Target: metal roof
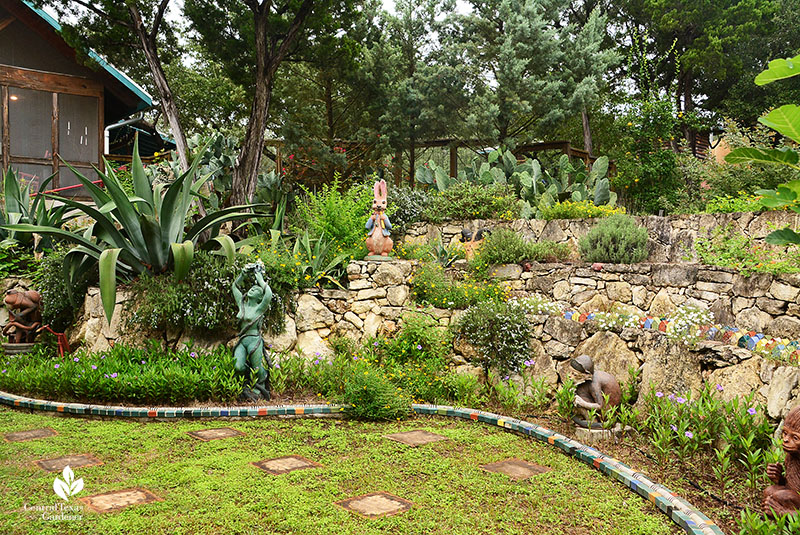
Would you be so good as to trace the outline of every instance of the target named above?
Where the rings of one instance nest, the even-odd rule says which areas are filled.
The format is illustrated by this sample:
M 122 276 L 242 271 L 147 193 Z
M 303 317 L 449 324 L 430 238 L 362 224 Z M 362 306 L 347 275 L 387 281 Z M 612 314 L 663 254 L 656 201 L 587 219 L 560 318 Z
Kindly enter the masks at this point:
M 137 97 L 139 103 L 131 113 L 133 113 L 150 108 L 153 104 L 153 99 L 144 89 L 124 73 L 117 69 L 93 50 L 90 49 L 88 55 L 95 61 L 108 73 L 121 83 Z M 24 4 L 60 33 L 62 29 L 60 23 L 44 11 L 33 6 L 29 0 L 23 0 Z

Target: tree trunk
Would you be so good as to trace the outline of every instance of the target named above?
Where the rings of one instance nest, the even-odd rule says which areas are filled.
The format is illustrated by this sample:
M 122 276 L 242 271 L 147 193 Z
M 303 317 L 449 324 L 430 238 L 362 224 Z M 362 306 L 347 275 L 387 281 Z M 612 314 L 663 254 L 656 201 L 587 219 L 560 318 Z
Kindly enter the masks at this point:
M 232 193 L 228 200 L 228 206 L 250 203 L 257 183 L 271 98 L 271 94 L 274 76 L 280 63 L 286 55 L 290 46 L 296 39 L 300 29 L 311 11 L 313 0 L 304 0 L 282 40 L 277 35 L 270 39 L 268 17 L 273 6 L 272 2 L 252 3 L 256 56 L 256 73 L 254 97 L 245 138 L 242 147 L 234 165 L 232 181 Z
M 154 37 L 155 33 L 149 34 L 145 28 L 141 15 L 135 6 L 130 6 L 129 11 L 135 32 L 141 42 L 144 53 L 161 101 L 161 107 L 170 129 L 176 145 L 176 149 L 182 170 L 188 170 L 189 166 L 188 157 L 188 147 L 184 132 L 181 126 L 177 107 L 171 90 L 162 67 L 158 53 L 157 44 Z
M 332 90 L 332 81 L 330 77 L 326 75 L 324 82 L 325 93 L 326 117 L 328 130 L 327 139 L 329 149 L 332 151 L 334 147 L 335 132 L 334 125 L 333 103 Z M 328 165 L 328 179 L 333 180 L 335 169 L 333 164 L 331 161 Z
M 690 72 L 686 72 L 684 80 L 683 95 L 683 104 L 684 114 L 693 111 L 694 107 L 692 96 L 692 77 Z M 687 125 L 684 128 L 686 138 L 690 149 L 693 156 L 697 156 L 696 131 Z
M 584 106 L 581 113 L 582 119 L 583 131 L 584 145 L 584 149 L 591 157 L 593 152 L 592 143 L 592 137 L 588 112 L 585 106 Z

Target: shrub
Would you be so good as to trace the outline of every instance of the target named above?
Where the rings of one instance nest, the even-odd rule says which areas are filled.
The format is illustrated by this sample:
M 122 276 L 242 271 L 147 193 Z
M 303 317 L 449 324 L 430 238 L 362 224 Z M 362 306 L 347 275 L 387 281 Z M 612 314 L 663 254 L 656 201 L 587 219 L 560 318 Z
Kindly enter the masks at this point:
M 440 222 L 452 219 L 500 219 L 513 220 L 520 216 L 521 202 L 516 196 L 511 188 L 505 185 L 495 184 L 485 186 L 461 182 L 454 185 L 437 195 L 432 196 L 427 209 L 424 214 L 425 219 L 432 222 Z
M 495 264 L 506 264 L 521 263 L 527 261 L 535 262 L 552 261 L 562 261 L 572 256 L 572 249 L 568 243 L 556 243 L 551 241 L 531 242 L 527 241 L 517 233 L 510 229 L 500 228 L 494 231 L 485 238 L 480 246 L 476 255 L 470 262 L 470 269 L 484 276 L 488 273 L 488 269 Z
M 230 265 L 221 257 L 202 251 L 198 251 L 187 275 L 181 282 L 176 281 L 172 274 L 164 274 L 153 276 L 144 275 L 132 283 L 129 288 L 134 299 L 129 301 L 128 316 L 128 323 L 150 329 L 164 331 L 169 327 L 181 330 L 198 331 L 229 331 L 236 328 L 236 316 L 238 311 L 231 292 L 232 283 L 241 271 L 243 262 L 239 260 Z
M 241 390 L 241 381 L 235 375 L 229 350 L 223 346 L 207 354 L 199 354 L 190 348 L 178 351 L 165 350 L 156 343 L 142 349 L 116 344 L 106 352 L 91 354 L 79 351 L 60 358 L 53 350 L 40 345 L 33 353 L 11 357 L 2 357 L 4 373 L 0 373 L 0 389 L 18 394 L 55 400 L 124 403 L 143 405 L 168 404 L 185 404 L 194 401 L 212 401 L 227 402 L 235 400 Z
M 4 247 L 0 246 L 0 278 L 5 278 L 11 276 L 27 276 L 36 271 L 38 267 L 31 252 L 23 249 L 22 247 Z
M 438 321 L 429 314 L 420 312 L 410 312 L 403 315 L 402 320 L 402 326 L 398 334 L 387 343 L 387 358 L 400 363 L 413 362 L 418 363 L 433 360 L 442 362 L 449 352 L 451 339 L 449 331 L 439 325 Z
M 69 251 L 69 247 L 58 247 L 53 251 L 45 255 L 38 265 L 33 278 L 34 283 L 41 296 L 41 310 L 43 324 L 50 324 L 55 331 L 62 332 L 74 323 L 76 314 L 79 309 L 89 284 L 97 281 L 97 269 L 90 270 L 87 274 L 71 283 L 64 275 L 63 266 L 64 257 Z
M 363 420 L 397 420 L 407 417 L 410 412 L 411 406 L 410 402 L 384 374 L 381 370 L 365 365 L 358 364 L 351 367 L 352 373 L 345 378 L 342 402 L 348 406 L 346 412 L 350 417 Z
M 391 218 L 393 235 L 398 236 L 402 235 L 407 228 L 414 223 L 422 221 L 426 210 L 431 201 L 432 196 L 428 191 L 420 189 L 413 189 L 406 186 L 401 187 L 390 187 L 388 190 L 388 207 L 392 209 Z
M 518 371 L 531 354 L 530 342 L 531 328 L 523 306 L 514 299 L 506 302 L 488 301 L 482 302 L 468 308 L 454 327 L 455 333 L 477 349 L 480 363 L 486 371 L 493 367 L 503 374 Z
M 647 245 L 648 234 L 646 229 L 638 226 L 633 218 L 626 215 L 618 214 L 610 217 L 594 226 L 579 242 L 580 251 L 584 262 L 604 262 L 630 264 L 642 261 L 648 256 Z
M 697 237 L 694 247 L 697 254 L 703 264 L 734 268 L 747 277 L 752 273 L 761 272 L 777 274 L 782 273 L 792 273 L 800 271 L 800 251 L 795 247 L 788 249 L 762 244 L 756 244 L 753 239 L 740 233 L 734 224 L 728 226 L 715 228 L 708 237 Z
M 460 281 L 452 281 L 439 264 L 428 263 L 421 266 L 410 280 L 412 292 L 412 297 L 417 303 L 428 304 L 441 308 L 462 309 L 482 301 L 493 300 L 506 300 L 508 291 L 497 283 L 466 280 Z
M 757 195 L 751 195 L 739 190 L 737 197 L 726 195 L 712 197 L 705 205 L 704 212 L 709 213 L 724 213 L 747 212 L 758 212 L 764 209 L 760 201 L 761 197 Z
M 597 206 L 590 199 L 578 202 L 566 201 L 555 204 L 551 206 L 544 207 L 541 212 L 541 219 L 549 220 L 560 219 L 597 218 L 607 217 L 614 214 L 625 213 L 625 208 L 620 206 L 613 206 L 605 205 Z
M 365 224 L 370 214 L 373 198 L 372 185 L 365 182 L 352 186 L 344 192 L 340 192 L 340 184 L 337 177 L 330 185 L 324 184 L 319 191 L 314 192 L 304 189 L 306 197 L 298 202 L 296 216 L 295 232 L 300 234 L 307 229 L 312 238 L 324 237 L 335 242 L 330 252 L 352 252 L 356 256 L 363 257 L 366 253 L 365 239 L 366 235 Z

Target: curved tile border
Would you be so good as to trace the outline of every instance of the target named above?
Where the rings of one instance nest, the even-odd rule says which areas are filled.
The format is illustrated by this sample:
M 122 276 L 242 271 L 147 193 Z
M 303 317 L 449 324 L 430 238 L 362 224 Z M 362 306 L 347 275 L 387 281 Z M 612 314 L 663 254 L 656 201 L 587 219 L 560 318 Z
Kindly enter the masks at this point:
M 452 417 L 476 421 L 500 427 L 557 447 L 567 454 L 615 479 L 645 499 L 650 501 L 690 535 L 724 535 L 723 531 L 712 521 L 688 502 L 665 487 L 652 481 L 645 475 L 635 471 L 623 463 L 596 450 L 558 433 L 532 423 L 484 411 L 440 405 L 414 404 L 412 408 L 416 414 Z M 205 408 L 159 407 L 143 408 L 74 403 L 61 403 L 24 397 L 0 391 L 0 404 L 16 408 L 55 412 L 67 414 L 135 418 L 257 417 L 278 416 L 334 415 L 345 411 L 343 406 L 326 404 L 247 407 L 211 407 Z

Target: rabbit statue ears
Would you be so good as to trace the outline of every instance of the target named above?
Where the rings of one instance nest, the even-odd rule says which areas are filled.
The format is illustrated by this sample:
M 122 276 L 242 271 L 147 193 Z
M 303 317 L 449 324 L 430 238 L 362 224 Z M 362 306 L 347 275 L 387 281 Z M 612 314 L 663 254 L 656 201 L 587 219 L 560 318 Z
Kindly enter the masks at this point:
M 382 179 L 374 184 L 374 196 L 376 200 L 380 199 L 386 201 L 388 194 L 387 190 L 387 186 L 386 181 Z

